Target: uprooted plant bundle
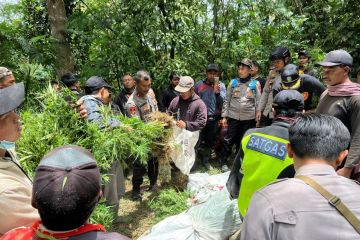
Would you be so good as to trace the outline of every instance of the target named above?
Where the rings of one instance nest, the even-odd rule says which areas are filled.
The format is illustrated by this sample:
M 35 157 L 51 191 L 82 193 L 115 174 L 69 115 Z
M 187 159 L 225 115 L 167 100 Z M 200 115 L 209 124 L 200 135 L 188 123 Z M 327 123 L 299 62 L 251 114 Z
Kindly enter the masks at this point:
M 161 123 L 164 127 L 164 132 L 160 139 L 161 141 L 154 145 L 152 151 L 152 157 L 156 158 L 159 162 L 159 179 L 163 184 L 167 184 L 171 182 L 171 168 L 170 164 L 171 160 L 171 153 L 175 148 L 174 143 L 172 140 L 173 133 L 173 129 L 175 126 L 175 122 L 173 118 L 169 115 L 165 113 L 159 112 L 155 112 L 149 115 L 149 120 L 152 122 L 156 122 Z
M 165 114 L 157 113 L 152 116 L 152 121 L 145 123 L 137 118 L 128 118 L 121 116 L 114 116 L 107 106 L 102 109 L 104 116 L 104 123 L 106 123 L 108 118 L 118 118 L 121 122 L 121 127 L 117 128 L 106 127 L 100 130 L 99 125 L 90 123 L 81 119 L 75 108 L 71 107 L 64 97 L 72 93 L 65 90 L 58 93 L 54 92 L 50 87 L 45 92 L 38 94 L 36 101 L 38 105 L 35 110 L 29 109 L 22 111 L 23 133 L 21 138 L 17 144 L 17 149 L 20 159 L 21 164 L 28 173 L 32 176 L 41 158 L 49 151 L 59 146 L 70 144 L 78 145 L 87 148 L 92 152 L 96 159 L 100 169 L 108 169 L 113 161 L 120 161 L 124 167 L 130 164 L 129 159 L 133 160 L 137 159 L 144 163 L 146 162 L 150 154 L 156 156 L 162 164 L 169 165 L 169 160 L 167 153 L 171 148 L 169 141 L 172 132 L 170 119 L 171 117 Z M 111 214 L 106 211 L 106 206 L 100 205 L 90 218 L 94 221 L 101 223 L 108 227 L 111 225 Z M 106 176 L 102 175 L 103 181 L 107 180 Z

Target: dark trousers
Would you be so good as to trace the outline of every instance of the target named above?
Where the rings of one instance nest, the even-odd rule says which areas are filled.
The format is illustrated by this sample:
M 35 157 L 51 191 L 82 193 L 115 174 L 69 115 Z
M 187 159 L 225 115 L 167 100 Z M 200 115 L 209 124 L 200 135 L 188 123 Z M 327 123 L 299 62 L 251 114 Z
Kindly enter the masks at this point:
M 150 181 L 150 185 L 154 185 L 156 184 L 159 172 L 159 165 L 158 161 L 152 158 L 150 158 L 147 163 L 147 165 L 142 165 L 139 161 L 135 161 L 133 164 L 133 175 L 132 180 L 133 190 L 140 190 L 140 187 L 143 182 L 143 177 L 147 171 L 147 173 Z M 147 170 L 146 172 L 146 168 L 147 166 Z
M 240 145 L 241 140 L 244 134 L 248 129 L 256 127 L 256 123 L 255 119 L 249 120 L 243 120 L 243 121 L 230 118 L 227 120 L 228 126 L 228 131 L 226 136 L 224 139 L 224 160 L 226 161 L 231 154 L 233 145 L 235 144 L 236 146 L 236 152 L 238 152 Z
M 263 127 L 270 126 L 272 124 L 273 120 L 268 116 L 261 115 L 259 127 Z
M 210 158 L 211 153 L 215 148 L 216 141 L 219 130 L 218 121 L 220 120 L 220 116 L 209 116 L 206 125 L 201 131 L 200 134 L 199 139 L 195 147 L 196 154 L 199 158 L 200 155 L 202 161 L 204 162 L 208 162 Z
M 218 128 L 218 124 L 219 118 L 217 117 L 208 117 L 208 120 L 205 127 L 201 130 L 199 140 L 204 143 L 203 144 L 205 147 L 212 148 L 215 146 L 217 136 Z

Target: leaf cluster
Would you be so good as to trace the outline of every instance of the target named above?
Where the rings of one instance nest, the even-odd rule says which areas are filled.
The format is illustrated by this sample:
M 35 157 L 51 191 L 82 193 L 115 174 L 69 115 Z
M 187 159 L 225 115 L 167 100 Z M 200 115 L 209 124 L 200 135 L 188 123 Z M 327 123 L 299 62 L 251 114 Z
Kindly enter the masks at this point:
M 188 208 L 186 203 L 188 198 L 190 196 L 188 192 L 178 192 L 174 189 L 172 188 L 168 188 L 163 190 L 162 190 L 160 194 L 155 198 L 151 199 L 148 203 L 148 205 L 153 212 L 154 210 L 156 218 L 155 221 L 158 222 L 170 216 L 176 215 L 184 211 Z
M 119 128 L 114 128 L 106 127 L 100 131 L 99 124 L 89 123 L 80 119 L 76 111 L 64 98 L 71 95 L 70 91 L 66 89 L 59 93 L 57 93 L 49 86 L 44 92 L 36 94 L 34 101 L 39 105 L 35 108 L 23 109 L 21 115 L 23 131 L 22 136 L 17 143 L 17 151 L 20 157 L 20 162 L 26 172 L 32 176 L 41 158 L 49 151 L 59 146 L 72 144 L 80 146 L 90 150 L 94 156 L 102 172 L 102 177 L 103 181 L 107 181 L 106 171 L 111 165 L 112 161 L 120 161 L 125 168 L 128 163 L 128 159 L 134 160 L 138 160 L 145 163 L 153 148 L 158 148 L 156 145 L 161 143 L 164 128 L 163 124 L 157 122 L 143 123 L 140 119 L 115 116 L 111 113 L 109 108 L 105 107 L 103 111 L 105 116 L 103 125 L 107 122 L 107 118 L 119 117 L 123 125 Z M 92 221 L 103 223 L 107 226 L 111 223 L 111 214 L 107 211 L 105 206 L 99 206 L 92 216 Z M 76 96 L 72 96 L 74 100 Z
M 74 108 L 70 107 L 68 102 L 63 98 L 72 94 L 66 89 L 59 93 L 57 93 L 49 86 L 46 91 L 37 95 L 36 100 L 39 105 L 37 110 L 30 109 L 22 112 L 23 130 L 22 138 L 18 142 L 18 151 L 21 158 L 21 162 L 29 173 L 33 173 L 42 156 L 47 152 L 56 147 L 68 144 L 73 144 L 85 147 L 91 151 L 102 169 L 107 169 L 113 161 L 119 161 L 126 166 L 126 159 L 137 159 L 145 163 L 152 148 L 160 141 L 164 131 L 164 126 L 158 122 L 143 123 L 139 118 L 129 118 L 113 115 L 108 107 L 104 107 L 103 114 L 105 127 L 108 118 L 113 118 L 117 117 L 122 123 L 121 128 L 114 128 L 106 127 L 100 131 L 99 127 L 102 123 L 96 124 L 85 121 L 79 118 L 78 114 Z

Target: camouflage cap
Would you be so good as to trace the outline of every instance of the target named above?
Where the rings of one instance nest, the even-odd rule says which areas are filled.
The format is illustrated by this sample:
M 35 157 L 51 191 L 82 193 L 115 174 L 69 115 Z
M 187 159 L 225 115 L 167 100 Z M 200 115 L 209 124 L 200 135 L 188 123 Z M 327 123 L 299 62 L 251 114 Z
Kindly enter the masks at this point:
M 21 104 L 24 100 L 24 94 L 25 96 L 24 89 L 24 85 L 21 81 L 21 83 L 16 83 L 11 86 L 7 87 L 3 89 L 0 89 L 0 115 L 2 115 L 9 112 L 14 110 L 21 105 Z
M 249 67 L 251 69 L 253 68 L 253 64 L 252 60 L 248 59 L 249 58 L 245 58 L 243 59 L 239 62 L 238 63 L 238 68 L 241 64 L 242 65 Z
M 5 67 L 0 67 L 0 79 L 1 79 L 7 76 L 12 75 L 12 71 Z

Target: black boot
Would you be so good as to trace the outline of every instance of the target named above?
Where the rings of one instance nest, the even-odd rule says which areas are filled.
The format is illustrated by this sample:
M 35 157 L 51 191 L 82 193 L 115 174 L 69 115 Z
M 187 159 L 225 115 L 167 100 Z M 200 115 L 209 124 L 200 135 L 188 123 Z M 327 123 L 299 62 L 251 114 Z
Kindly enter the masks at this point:
M 202 162 L 203 166 L 207 169 L 205 170 L 211 170 L 212 168 L 212 167 L 209 162 L 210 159 L 211 149 L 206 147 L 206 148 L 203 149 L 203 153 Z
M 221 164 L 221 170 L 222 172 L 226 172 L 230 170 L 228 166 L 227 165 L 227 161 L 226 160 L 228 159 L 225 158 L 220 160 L 222 161 L 220 162 Z
M 142 201 L 142 197 L 141 193 L 140 188 L 133 188 L 132 193 L 132 200 L 135 201 Z

